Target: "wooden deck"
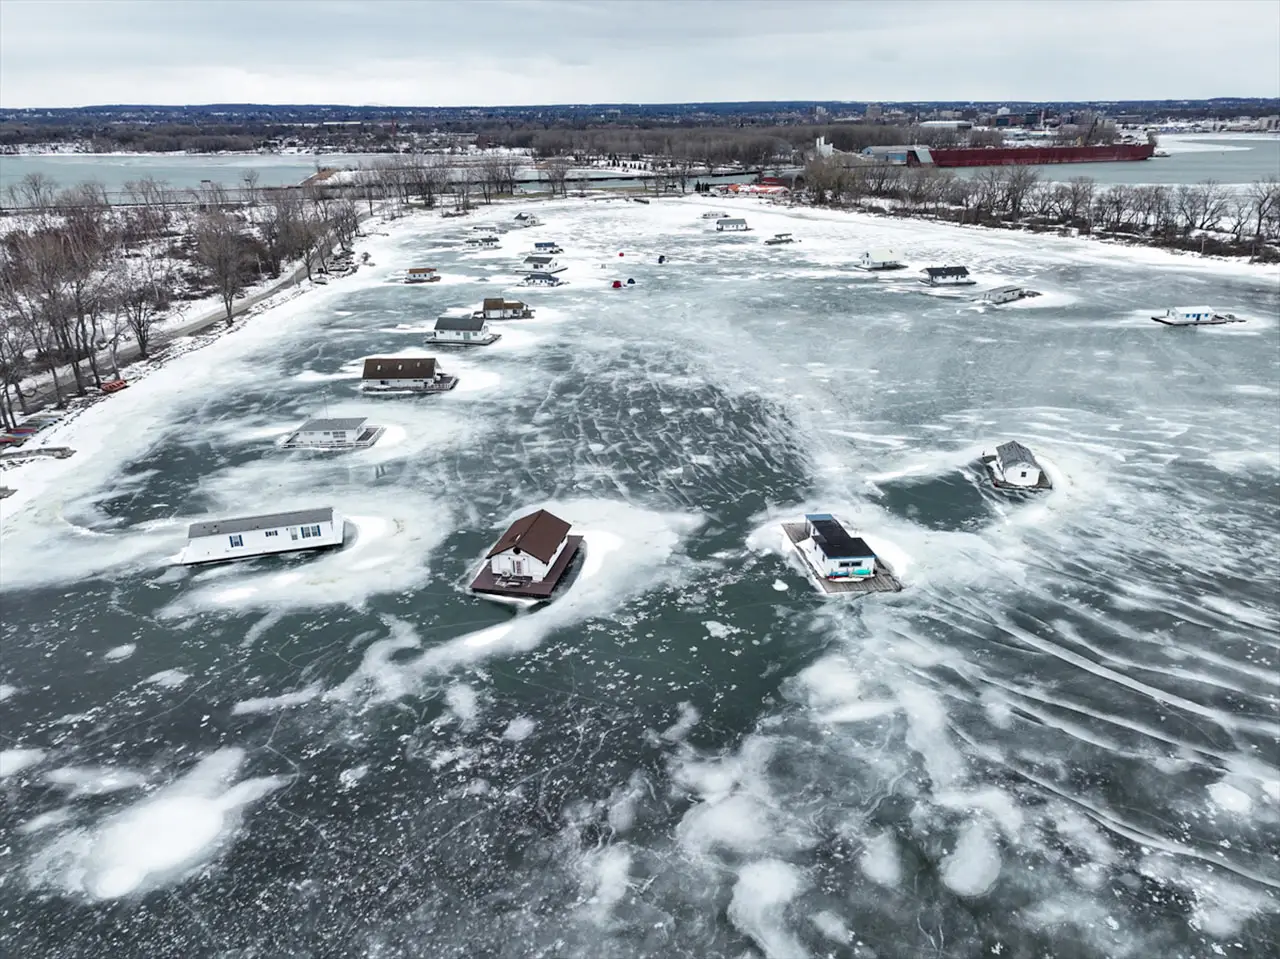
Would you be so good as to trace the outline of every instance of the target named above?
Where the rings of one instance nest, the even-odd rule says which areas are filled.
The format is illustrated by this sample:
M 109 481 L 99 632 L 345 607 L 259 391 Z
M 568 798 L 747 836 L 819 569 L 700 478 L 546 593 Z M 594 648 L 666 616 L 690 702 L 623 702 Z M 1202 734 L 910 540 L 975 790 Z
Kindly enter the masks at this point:
M 526 579 L 500 578 L 495 576 L 487 559 L 469 588 L 476 593 L 522 599 L 547 600 L 560 584 L 583 543 L 583 536 L 570 535 L 565 546 L 546 579 L 539 582 L 533 582 Z
M 998 479 L 993 468 L 995 456 L 980 457 L 980 461 L 985 468 L 992 484 L 996 489 L 1004 491 L 1035 492 L 1052 490 L 1052 483 L 1044 469 L 1040 467 L 1040 478 L 1037 484 L 1031 487 L 1014 485 Z
M 810 577 L 827 594 L 852 594 L 857 595 L 881 592 L 897 592 L 903 590 L 903 584 L 897 578 L 890 566 L 880 557 L 876 556 L 876 574 L 866 579 L 834 581 L 818 576 L 799 549 L 799 543 L 805 539 L 806 523 L 782 523 L 782 528 L 793 546 Z

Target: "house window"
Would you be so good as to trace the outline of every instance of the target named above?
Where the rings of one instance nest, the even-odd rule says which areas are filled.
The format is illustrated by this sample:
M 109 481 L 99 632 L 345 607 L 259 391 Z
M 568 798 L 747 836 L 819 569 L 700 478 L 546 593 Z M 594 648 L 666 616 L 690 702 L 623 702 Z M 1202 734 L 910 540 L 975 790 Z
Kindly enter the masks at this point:
M 301 527 L 301 534 L 302 538 L 310 538 L 312 535 L 310 526 Z
M 242 535 L 229 535 L 230 546 L 234 548 L 243 546 L 243 540 Z
M 297 528 L 290 527 L 289 530 L 291 538 L 294 541 L 298 540 L 299 536 Z
M 268 530 L 264 533 L 266 537 L 278 537 L 278 530 Z
M 321 537 L 321 528 L 318 524 L 311 527 L 313 537 Z
M 1027 478 L 1028 474 L 1027 470 L 1022 470 L 1020 474 L 1021 478 Z

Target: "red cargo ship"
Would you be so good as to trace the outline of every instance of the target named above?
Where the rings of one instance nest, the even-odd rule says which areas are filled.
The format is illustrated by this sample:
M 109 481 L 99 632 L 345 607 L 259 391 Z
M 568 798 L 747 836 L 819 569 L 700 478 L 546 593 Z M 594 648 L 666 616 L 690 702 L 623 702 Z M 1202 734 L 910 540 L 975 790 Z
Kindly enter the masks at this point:
M 1071 163 L 1137 161 L 1151 158 L 1155 150 L 1154 143 L 1086 146 L 1055 146 L 931 148 L 921 146 L 909 148 L 907 155 L 907 166 L 932 165 L 940 168 Z

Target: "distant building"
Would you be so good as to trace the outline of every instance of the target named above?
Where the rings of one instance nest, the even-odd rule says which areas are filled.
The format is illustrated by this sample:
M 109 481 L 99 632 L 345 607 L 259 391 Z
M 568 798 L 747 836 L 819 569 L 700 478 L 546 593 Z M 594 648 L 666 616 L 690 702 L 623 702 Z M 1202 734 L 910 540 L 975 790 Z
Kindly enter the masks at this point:
M 881 119 L 883 112 L 880 104 L 868 104 L 865 113 L 865 119 L 869 122 L 873 122 Z

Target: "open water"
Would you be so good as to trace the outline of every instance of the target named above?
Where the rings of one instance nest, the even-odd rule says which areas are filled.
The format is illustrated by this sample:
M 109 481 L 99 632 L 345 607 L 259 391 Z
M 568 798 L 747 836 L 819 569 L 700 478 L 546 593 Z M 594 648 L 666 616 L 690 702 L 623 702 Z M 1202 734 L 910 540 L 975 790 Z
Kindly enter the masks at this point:
M 469 254 L 459 242 L 472 221 L 418 220 L 367 242 L 376 266 L 277 308 L 84 413 L 69 440 L 81 453 L 26 479 L 49 487 L 6 500 L 0 654 L 3 817 L 0 953 L 36 957 L 750 957 L 1178 959 L 1275 956 L 1280 949 L 1280 780 L 1277 775 L 1277 481 L 1280 476 L 1280 299 L 1274 273 L 1088 242 L 812 212 L 794 214 L 733 200 L 755 232 L 717 237 L 694 201 L 617 202 L 539 204 L 547 226 L 504 234 L 501 251 Z M 484 551 L 513 516 L 545 504 L 588 535 L 587 562 L 570 592 L 546 609 L 517 617 L 464 591 Z M 418 399 L 359 397 L 359 357 L 422 348 L 420 336 L 440 311 L 502 292 L 531 302 L 537 319 L 505 323 L 497 345 L 438 356 L 462 380 L 454 393 Z M 190 571 L 170 565 L 192 520 L 332 504 L 354 520 L 357 538 L 339 553 Z M 907 589 L 858 599 L 822 597 L 782 548 L 777 523 L 817 508 L 842 514 L 894 561 Z M 970 291 L 927 292 L 909 272 L 867 277 L 848 266 L 864 248 L 894 245 L 913 266 L 962 261 L 987 285 L 1029 283 L 1045 295 L 1010 308 L 981 308 Z M 272 440 L 308 415 L 326 411 L 388 426 L 377 447 L 350 453 L 282 453 Z M 1040 498 L 996 495 L 974 461 L 1007 437 L 1026 442 L 1050 469 L 1056 489 Z M 563 243 L 567 287 L 514 289 L 513 256 L 545 238 Z M 1165 329 L 1149 314 L 1200 301 L 1250 318 L 1218 329 Z M 447 279 L 426 287 L 389 282 L 407 265 L 438 265 Z M 786 229 L 802 242 L 774 249 L 760 239 Z

